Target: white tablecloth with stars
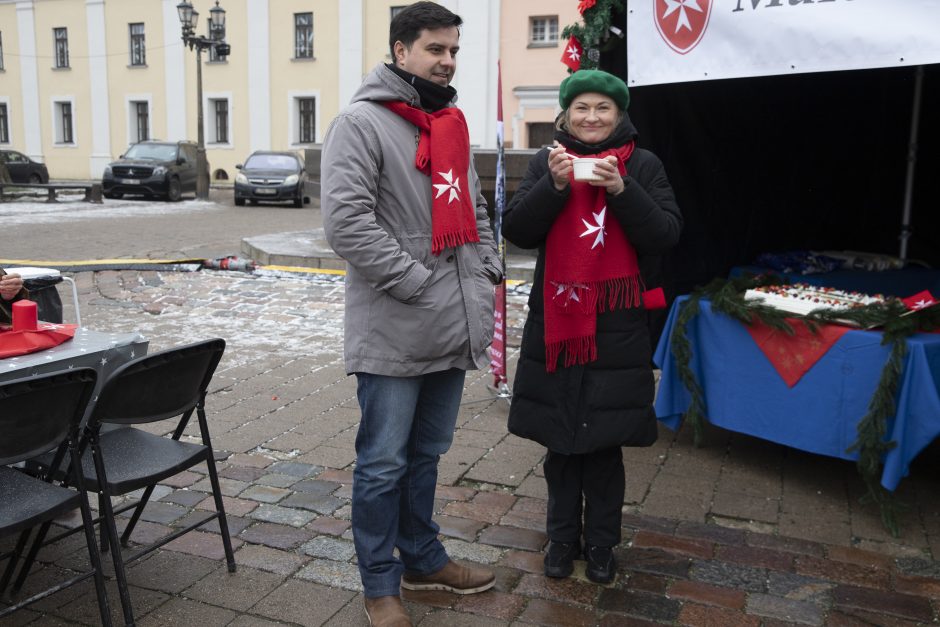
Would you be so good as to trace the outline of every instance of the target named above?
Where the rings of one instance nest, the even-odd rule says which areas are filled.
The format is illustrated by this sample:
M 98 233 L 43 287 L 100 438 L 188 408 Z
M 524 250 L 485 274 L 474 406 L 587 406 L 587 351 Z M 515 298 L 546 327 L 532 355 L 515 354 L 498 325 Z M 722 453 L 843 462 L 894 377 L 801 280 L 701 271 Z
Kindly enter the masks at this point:
M 107 333 L 84 328 L 77 328 L 73 338 L 55 347 L 25 355 L 0 359 L 0 382 L 79 367 L 90 367 L 95 369 L 99 375 L 93 399 L 106 378 L 120 366 L 135 358 L 146 354 L 150 342 L 138 333 Z

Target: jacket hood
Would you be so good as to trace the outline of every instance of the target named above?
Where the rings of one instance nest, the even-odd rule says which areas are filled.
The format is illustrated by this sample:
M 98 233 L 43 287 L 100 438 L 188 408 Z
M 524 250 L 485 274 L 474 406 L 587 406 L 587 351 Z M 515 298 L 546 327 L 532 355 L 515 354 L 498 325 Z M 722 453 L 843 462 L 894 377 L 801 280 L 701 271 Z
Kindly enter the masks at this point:
M 351 99 L 351 103 L 363 101 L 401 101 L 413 107 L 421 107 L 420 98 L 416 89 L 393 72 L 383 63 L 379 63 L 365 78 Z M 455 96 L 451 104 L 457 101 Z

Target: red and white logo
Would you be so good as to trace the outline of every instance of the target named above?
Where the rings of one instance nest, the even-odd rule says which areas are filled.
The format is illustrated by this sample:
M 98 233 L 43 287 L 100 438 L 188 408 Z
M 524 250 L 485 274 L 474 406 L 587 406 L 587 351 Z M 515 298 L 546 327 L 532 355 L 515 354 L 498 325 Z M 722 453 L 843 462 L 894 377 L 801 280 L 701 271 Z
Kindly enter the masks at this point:
M 655 24 L 662 38 L 672 49 L 680 54 L 685 54 L 692 50 L 701 40 L 707 27 L 712 7 L 713 0 L 653 0 Z

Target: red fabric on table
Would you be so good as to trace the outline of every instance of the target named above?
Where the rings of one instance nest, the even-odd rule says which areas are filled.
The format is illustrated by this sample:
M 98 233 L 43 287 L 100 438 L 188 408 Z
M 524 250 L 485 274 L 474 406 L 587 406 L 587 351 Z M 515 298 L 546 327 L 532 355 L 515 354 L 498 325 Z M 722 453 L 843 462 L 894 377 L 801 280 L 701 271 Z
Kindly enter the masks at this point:
M 9 327 L 0 325 L 0 359 L 23 355 L 54 347 L 70 339 L 74 336 L 77 325 L 71 324 L 56 324 L 41 322 L 37 330 L 31 331 L 14 331 Z
M 800 320 L 790 318 L 786 321 L 794 331 L 793 336 L 784 331 L 774 329 L 754 318 L 747 330 L 758 346 L 789 387 L 793 387 L 800 379 L 850 328 L 837 325 L 821 325 L 815 334 Z

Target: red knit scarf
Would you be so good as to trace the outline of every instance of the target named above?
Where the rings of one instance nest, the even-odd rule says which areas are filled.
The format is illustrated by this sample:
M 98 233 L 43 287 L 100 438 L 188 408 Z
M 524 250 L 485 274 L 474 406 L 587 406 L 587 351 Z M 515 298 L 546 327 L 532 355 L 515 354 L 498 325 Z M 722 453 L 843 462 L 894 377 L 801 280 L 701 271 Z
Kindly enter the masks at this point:
M 605 189 L 571 179 L 569 199 L 549 232 L 546 242 L 545 276 L 543 290 L 545 317 L 546 368 L 549 373 L 555 371 L 559 357 L 564 350 L 564 367 L 597 360 L 596 331 L 597 312 L 641 306 L 642 281 L 635 250 L 615 218 L 607 210 Z M 598 158 L 615 155 L 621 175 L 626 175 L 625 164 L 636 145 L 632 142 L 591 156 Z
M 415 165 L 418 170 L 431 177 L 434 190 L 432 205 L 432 253 L 438 256 L 443 249 L 479 241 L 476 223 L 474 205 L 470 196 L 476 191 L 471 189 L 467 177 L 470 151 L 468 129 L 462 112 L 457 107 L 449 107 L 430 113 L 398 101 L 382 102 L 387 108 L 419 128 L 420 137 L 416 152 Z

